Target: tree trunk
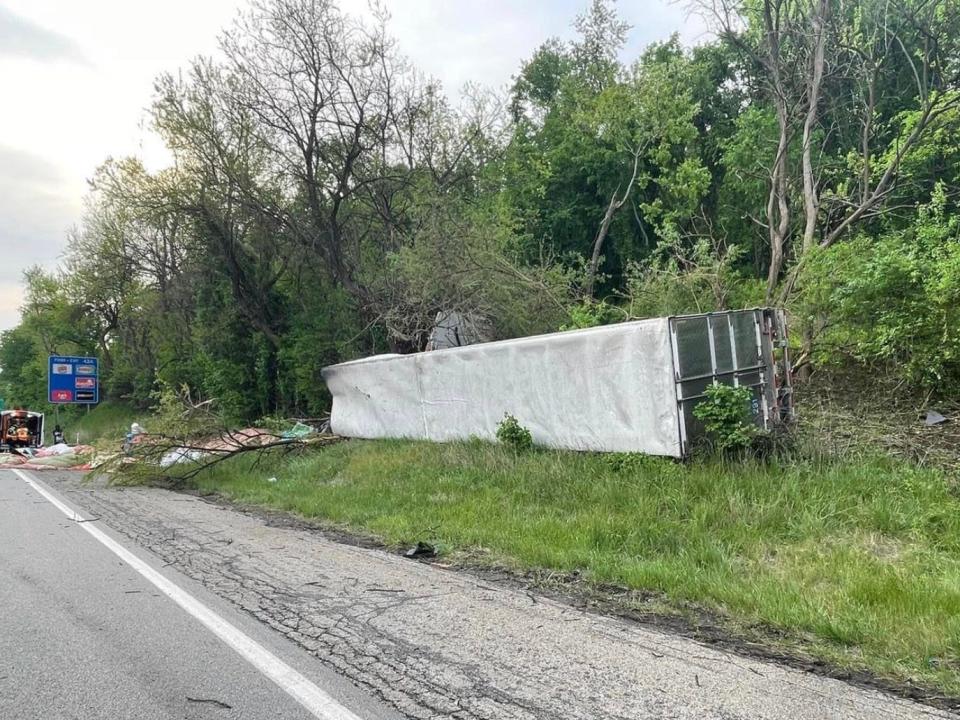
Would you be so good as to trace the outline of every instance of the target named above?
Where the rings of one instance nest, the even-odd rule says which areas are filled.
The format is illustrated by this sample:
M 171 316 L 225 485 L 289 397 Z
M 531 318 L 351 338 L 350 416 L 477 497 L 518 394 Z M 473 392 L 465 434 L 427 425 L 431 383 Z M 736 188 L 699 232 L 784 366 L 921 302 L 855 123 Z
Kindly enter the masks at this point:
M 586 281 L 585 290 L 587 297 L 592 298 L 594 293 L 595 282 L 603 246 L 608 233 L 611 222 L 616 213 L 625 203 L 630 195 L 637 176 L 639 164 L 639 158 L 642 148 L 638 147 L 634 152 L 634 158 L 632 174 L 627 186 L 622 196 L 618 199 L 619 186 L 612 194 L 610 202 L 605 212 L 593 244 L 593 248 Z
M 764 0 L 763 11 L 766 54 L 765 64 L 770 75 L 771 91 L 776 110 L 779 132 L 777 151 L 771 171 L 771 182 L 767 206 L 767 217 L 770 246 L 770 262 L 768 270 L 766 297 L 768 304 L 772 300 L 782 269 L 786 239 L 789 232 L 790 212 L 788 197 L 787 158 L 790 135 L 790 121 L 787 97 L 781 74 L 780 19 L 780 4 L 772 0 Z
M 813 247 L 819 210 L 819 200 L 812 160 L 812 133 L 817 117 L 823 74 L 826 36 L 825 25 L 829 4 L 827 0 L 820 0 L 811 18 L 814 33 L 813 40 L 814 47 L 811 59 L 810 76 L 807 86 L 807 109 L 802 132 L 802 161 L 803 197 L 805 221 L 802 250 L 804 254 Z
M 768 270 L 766 301 L 771 302 L 778 284 L 782 269 L 784 256 L 784 248 L 789 231 L 790 213 L 788 196 L 787 157 L 789 138 L 789 120 L 785 100 L 782 96 L 777 98 L 777 112 L 780 131 L 777 153 L 771 175 L 771 184 L 767 206 L 768 223 L 770 244 L 770 264 Z
M 594 293 L 594 287 L 603 245 L 609 230 L 610 224 L 619 206 L 616 201 L 616 191 L 615 191 L 605 212 L 599 229 L 594 241 L 592 254 L 588 269 L 588 273 L 585 290 L 587 296 L 592 298 Z

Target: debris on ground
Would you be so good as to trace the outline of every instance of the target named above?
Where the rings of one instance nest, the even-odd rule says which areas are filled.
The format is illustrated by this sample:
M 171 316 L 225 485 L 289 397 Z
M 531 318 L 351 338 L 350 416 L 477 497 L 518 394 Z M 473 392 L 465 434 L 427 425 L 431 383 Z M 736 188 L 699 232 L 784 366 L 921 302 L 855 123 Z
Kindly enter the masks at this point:
M 196 462 L 200 460 L 204 457 L 204 453 L 199 450 L 178 447 L 164 454 L 159 461 L 160 468 L 168 468 L 180 463 L 191 462 Z
M 405 557 L 413 559 L 429 558 L 433 558 L 437 556 L 437 552 L 435 547 L 428 543 L 420 541 L 413 547 L 407 550 L 404 554 Z
M 280 452 L 294 451 L 300 448 L 324 446 L 342 439 L 325 431 L 318 431 L 317 426 L 323 427 L 324 418 L 289 420 L 285 428 L 267 429 L 260 427 L 249 427 L 238 429 L 216 429 L 218 421 L 213 420 L 208 424 L 214 428 L 207 433 L 199 432 L 170 435 L 138 433 L 133 444 L 128 437 L 120 454 L 94 458 L 92 465 L 108 473 L 132 465 L 157 467 L 166 471 L 176 466 L 183 466 L 184 470 L 175 474 L 181 479 L 191 476 L 209 466 L 243 453 L 276 450 Z
M 195 448 L 210 452 L 229 452 L 243 448 L 260 446 L 277 442 L 281 438 L 271 431 L 261 428 L 249 427 L 237 430 L 222 432 L 216 437 L 198 442 Z
M 316 432 L 316 429 L 298 420 L 295 425 L 290 429 L 282 433 L 281 437 L 285 439 L 302 439 Z
M 21 448 L 14 452 L 0 454 L 0 467 L 21 467 L 25 469 L 54 469 L 87 470 L 101 468 L 108 470 L 115 464 L 148 463 L 166 469 L 183 464 L 200 464 L 205 460 L 218 460 L 235 453 L 263 448 L 288 447 L 299 445 L 327 445 L 341 439 L 298 419 L 290 428 L 281 433 L 257 427 L 249 427 L 236 430 L 225 430 L 191 442 L 183 438 L 178 440 L 147 432 L 136 422 L 124 437 L 121 451 L 105 453 L 87 445 L 70 446 L 63 442 L 37 449 Z M 267 482 L 276 482 L 277 478 L 269 478 Z
M 798 413 L 803 419 L 798 425 L 798 436 L 807 446 L 825 454 L 841 457 L 847 456 L 852 452 L 881 452 L 927 467 L 937 467 L 960 478 L 960 403 L 954 398 L 939 398 L 934 412 L 945 420 L 930 423 L 926 420 L 930 398 L 914 394 L 899 385 L 895 378 L 875 377 L 868 382 L 852 373 L 835 370 L 818 372 L 813 378 L 796 389 L 798 403 L 803 404 Z
M 63 443 L 59 443 L 49 447 L 42 447 L 38 449 L 23 449 L 13 452 L 0 455 L 0 466 L 8 467 L 15 466 L 19 468 L 33 470 L 56 469 L 85 470 L 90 469 L 94 450 L 91 446 L 85 445 L 70 446 Z
M 932 426 L 941 424 L 947 422 L 948 420 L 944 415 L 934 410 L 929 410 L 926 412 L 925 423 L 928 426 Z
M 214 705 L 219 708 L 226 709 L 232 709 L 233 706 L 217 699 L 197 698 L 186 696 L 186 700 L 193 703 Z
M 39 449 L 34 453 L 35 457 L 46 457 L 69 454 L 75 452 L 75 449 L 65 443 L 59 443 L 48 447 Z

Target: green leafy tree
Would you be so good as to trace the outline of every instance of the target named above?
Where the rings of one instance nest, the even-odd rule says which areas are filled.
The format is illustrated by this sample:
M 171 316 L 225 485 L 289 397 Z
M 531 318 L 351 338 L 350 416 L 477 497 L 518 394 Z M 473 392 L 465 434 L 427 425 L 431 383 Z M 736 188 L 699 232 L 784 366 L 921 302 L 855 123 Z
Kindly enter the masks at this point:
M 944 185 L 938 185 L 929 204 L 920 208 L 910 229 L 888 233 L 876 240 L 867 235 L 812 254 L 803 276 L 797 314 L 816 340 L 815 358 L 821 365 L 853 360 L 891 372 L 909 383 L 948 392 L 960 386 L 960 216 L 947 213 L 947 193 Z

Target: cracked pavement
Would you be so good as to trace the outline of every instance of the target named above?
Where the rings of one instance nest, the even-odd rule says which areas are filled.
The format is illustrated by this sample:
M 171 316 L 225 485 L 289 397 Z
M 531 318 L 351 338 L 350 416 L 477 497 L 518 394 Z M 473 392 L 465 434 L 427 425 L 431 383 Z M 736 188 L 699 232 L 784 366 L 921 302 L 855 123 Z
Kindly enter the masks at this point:
M 718 649 L 628 621 L 587 613 L 550 599 L 381 551 L 339 543 L 309 529 L 272 526 L 260 517 L 189 496 L 154 488 L 116 488 L 83 484 L 78 473 L 43 473 L 40 479 L 93 517 L 306 649 L 324 663 L 412 719 L 503 720 L 699 718 L 945 718 L 958 716 L 883 693 Z

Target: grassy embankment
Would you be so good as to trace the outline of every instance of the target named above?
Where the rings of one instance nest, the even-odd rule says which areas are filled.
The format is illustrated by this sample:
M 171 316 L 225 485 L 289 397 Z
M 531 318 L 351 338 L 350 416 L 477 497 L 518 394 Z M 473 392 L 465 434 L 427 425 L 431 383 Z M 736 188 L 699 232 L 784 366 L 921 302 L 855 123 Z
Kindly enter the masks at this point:
M 118 446 L 124 435 L 129 429 L 132 422 L 144 422 L 144 418 L 149 416 L 148 412 L 137 410 L 123 403 L 104 402 L 87 412 L 81 412 L 74 418 L 60 420 L 68 443 L 92 444 L 102 439 L 116 442 Z M 54 426 L 54 413 L 49 413 L 46 418 L 47 432 L 49 436 Z
M 248 459 L 225 464 L 193 480 L 199 489 L 239 501 L 292 512 L 376 535 L 387 544 L 400 546 L 427 539 L 460 561 L 581 574 L 586 580 L 658 592 L 665 607 L 684 608 L 688 602 L 717 613 L 733 633 L 762 634 L 796 653 L 806 653 L 844 668 L 865 669 L 883 677 L 920 683 L 960 697 L 960 500 L 954 487 L 941 472 L 871 455 L 840 460 L 796 461 L 781 465 L 704 461 L 682 464 L 649 458 L 538 451 L 517 455 L 501 447 L 479 443 L 435 445 L 429 443 L 352 441 L 336 445 L 310 456 L 254 468 Z

